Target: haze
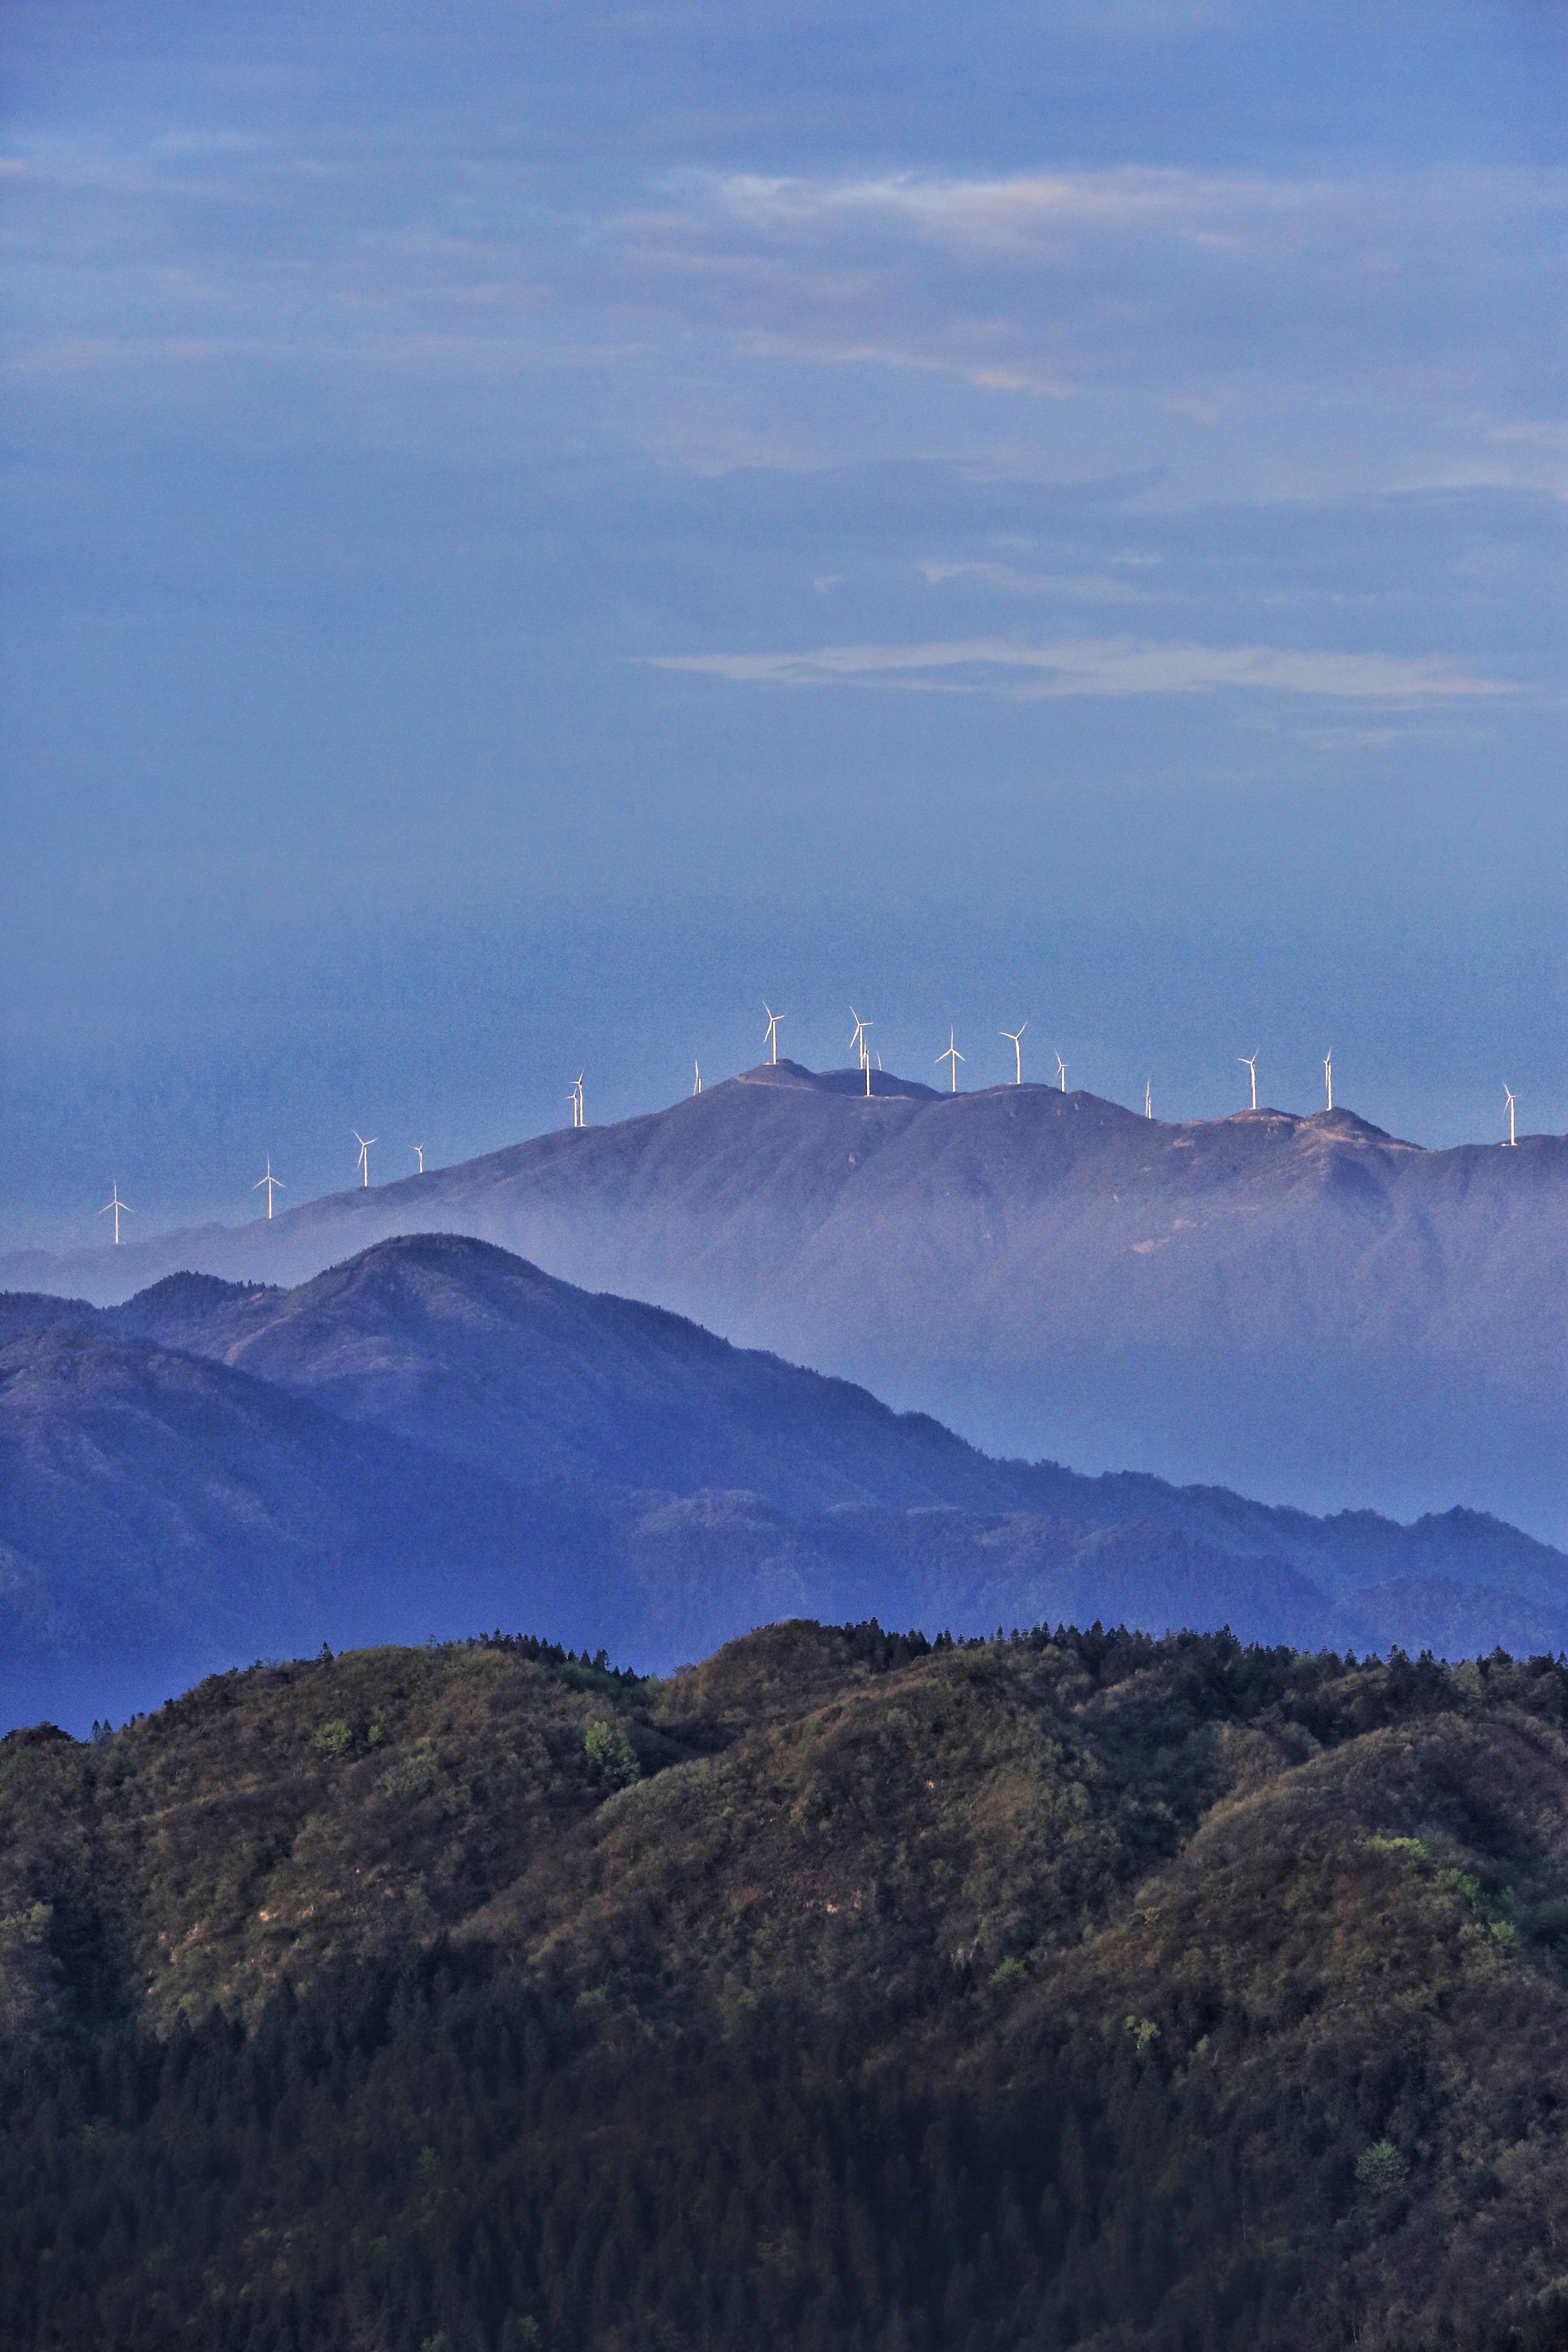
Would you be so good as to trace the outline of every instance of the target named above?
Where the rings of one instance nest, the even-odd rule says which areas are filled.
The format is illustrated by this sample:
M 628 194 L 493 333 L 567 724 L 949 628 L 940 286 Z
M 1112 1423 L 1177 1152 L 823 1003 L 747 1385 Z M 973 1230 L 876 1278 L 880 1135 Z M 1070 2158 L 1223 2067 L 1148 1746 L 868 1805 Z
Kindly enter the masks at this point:
M 1544 6 L 563 7 L 9 7 L 6 13 L 5 237 L 4 1079 L 0 1230 L 17 1244 L 91 1240 L 112 1177 L 141 1219 L 245 1214 L 268 1152 L 293 1202 L 352 1180 L 357 1124 L 391 1175 L 563 1125 L 578 1068 L 597 1123 L 758 1059 L 764 994 L 785 1012 L 784 1050 L 812 1066 L 845 1062 L 851 998 L 889 1064 L 927 1080 L 954 1024 L 969 1087 L 1011 1074 L 1000 1029 L 1027 1018 L 1026 1075 L 1066 1055 L 1075 1086 L 1189 1118 L 1242 1107 L 1255 1047 L 1262 1101 L 1313 1109 L 1331 1044 L 1338 1100 L 1421 1142 L 1500 1139 L 1509 1082 L 1526 1132 L 1568 1127 L 1563 907 L 1563 17 Z

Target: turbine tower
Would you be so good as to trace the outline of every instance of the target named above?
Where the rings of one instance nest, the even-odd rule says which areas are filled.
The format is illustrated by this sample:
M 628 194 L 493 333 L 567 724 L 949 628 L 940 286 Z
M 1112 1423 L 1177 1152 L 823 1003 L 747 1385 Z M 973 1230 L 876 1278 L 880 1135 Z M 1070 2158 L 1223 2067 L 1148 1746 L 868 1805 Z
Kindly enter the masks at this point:
M 1248 1056 L 1237 1056 L 1238 1062 L 1249 1068 L 1251 1094 L 1250 1108 L 1255 1111 L 1258 1108 L 1256 1063 L 1258 1055 L 1255 1053 Z
M 779 1022 L 786 1016 L 775 1014 L 764 1000 L 764 1009 L 768 1017 L 765 1041 L 769 1045 L 771 1065 L 776 1065 L 778 1059 L 776 1032 Z
M 1331 1112 L 1333 1108 L 1332 1048 L 1325 1055 L 1323 1064 L 1327 1098 L 1327 1108 Z
M 1015 1044 L 1016 1053 L 1016 1085 L 1021 1085 L 1021 1036 L 1027 1024 L 1026 1020 L 1021 1024 L 1018 1032 L 1000 1032 L 1000 1035 Z
M 119 1245 L 121 1241 L 120 1227 L 120 1218 L 122 1213 L 132 1213 L 129 1206 L 121 1200 L 118 1194 L 117 1180 L 111 1184 L 111 1200 L 101 1208 L 98 1213 L 109 1213 L 112 1211 L 114 1217 L 113 1240 L 115 1245 Z
M 951 1091 L 955 1095 L 957 1090 L 956 1078 L 958 1063 L 965 1058 L 957 1049 L 955 1044 L 955 1033 L 950 1029 L 950 1047 L 934 1058 L 937 1063 L 949 1062 L 951 1068 L 952 1081 Z
M 1514 1146 L 1516 1141 L 1515 1124 L 1515 1118 L 1517 1097 L 1505 1084 L 1504 1088 L 1510 1129 L 1509 1139 L 1510 1147 Z
M 1056 1057 L 1061 1091 L 1065 1094 L 1067 1090 L 1066 1084 L 1067 1070 L 1068 1066 L 1058 1051 Z
M 694 1058 L 694 1079 L 693 1095 L 700 1095 L 702 1090 L 702 1084 L 699 1061 Z
M 1145 1117 L 1149 1119 L 1152 1119 L 1152 1080 L 1146 1080 L 1145 1099 Z
M 267 1217 L 269 1222 L 273 1215 L 273 1193 L 276 1189 L 288 1189 L 281 1181 L 271 1175 L 269 1155 L 267 1160 L 267 1173 L 252 1186 L 252 1190 L 267 1188 Z
M 355 1134 L 360 1149 L 357 1164 L 361 1173 L 363 1187 L 368 1188 L 369 1184 L 368 1165 L 368 1150 L 371 1145 L 379 1140 L 377 1138 L 363 1139 L 357 1130 L 350 1129 Z
M 408 1148 L 414 1150 L 417 1156 L 418 1165 L 416 1172 L 421 1175 L 425 1172 L 423 1160 L 424 1146 L 420 1143 L 413 1143 Z

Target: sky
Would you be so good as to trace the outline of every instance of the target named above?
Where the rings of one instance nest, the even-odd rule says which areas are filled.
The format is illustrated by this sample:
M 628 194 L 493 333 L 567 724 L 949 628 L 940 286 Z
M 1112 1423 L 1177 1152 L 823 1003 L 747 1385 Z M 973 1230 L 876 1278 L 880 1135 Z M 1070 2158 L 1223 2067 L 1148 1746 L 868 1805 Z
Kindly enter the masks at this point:
M 1331 1046 L 1338 1101 L 1428 1145 L 1500 1138 L 1508 1083 L 1524 1131 L 1568 1129 L 1563 664 L 1568 19 L 1557 5 L 1219 0 L 573 5 L 9 1 L 0 19 L 1 581 L 0 1241 L 68 1246 L 94 1237 L 113 1181 L 142 1223 L 258 1215 L 267 1155 L 295 1202 L 353 1181 L 360 1129 L 380 1176 L 458 1159 L 563 1123 L 580 1068 L 591 1122 L 647 1111 L 761 1058 L 766 999 L 786 1052 L 817 1067 L 847 1062 L 852 1003 L 889 1066 L 928 1080 L 954 1030 L 966 1087 L 1005 1079 L 1022 1020 L 1026 1071 L 1184 1118 L 1242 1108 L 1254 1051 L 1263 1102 L 1314 1109 Z

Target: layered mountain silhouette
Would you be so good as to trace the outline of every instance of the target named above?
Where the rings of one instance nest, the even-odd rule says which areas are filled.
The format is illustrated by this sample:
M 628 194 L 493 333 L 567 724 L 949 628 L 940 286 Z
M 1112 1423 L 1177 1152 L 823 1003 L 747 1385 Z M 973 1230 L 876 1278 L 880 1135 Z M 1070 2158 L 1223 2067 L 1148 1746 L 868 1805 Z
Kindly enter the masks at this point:
M 440 1229 L 487 1238 L 577 1284 L 657 1301 L 729 1337 L 862 1383 L 899 1406 L 926 1410 L 997 1454 L 1048 1454 L 1100 1468 L 1131 1462 L 1181 1480 L 1212 1480 L 1325 1509 L 1364 1501 L 1404 1517 L 1466 1502 L 1568 1541 L 1568 1140 L 1534 1137 L 1508 1147 L 1421 1151 L 1343 1110 L 1302 1118 L 1268 1109 L 1188 1126 L 1148 1120 L 1091 1096 L 1028 1085 L 951 1096 L 877 1073 L 870 1100 L 857 1072 L 812 1073 L 788 1062 L 756 1069 L 657 1114 L 601 1129 L 566 1129 L 426 1176 L 333 1196 L 240 1228 L 206 1227 L 66 1259 L 0 1259 L 0 1281 L 110 1302 L 178 1267 L 292 1285 L 390 1233 Z
M 759 1622 L 804 1612 L 965 1632 L 1058 1620 L 1213 1628 L 1310 1647 L 1554 1650 L 1568 1640 L 1568 1559 L 1494 1519 L 1458 1510 L 1405 1527 L 1364 1512 L 1321 1519 L 1225 1492 L 987 1457 L 927 1415 L 895 1413 L 861 1388 L 732 1345 L 666 1309 L 577 1289 L 478 1239 L 430 1234 L 383 1242 L 290 1290 L 180 1273 L 110 1309 L 45 1296 L 0 1297 L 0 1720 L 122 1715 L 220 1665 L 342 1643 L 528 1626 L 661 1670 Z

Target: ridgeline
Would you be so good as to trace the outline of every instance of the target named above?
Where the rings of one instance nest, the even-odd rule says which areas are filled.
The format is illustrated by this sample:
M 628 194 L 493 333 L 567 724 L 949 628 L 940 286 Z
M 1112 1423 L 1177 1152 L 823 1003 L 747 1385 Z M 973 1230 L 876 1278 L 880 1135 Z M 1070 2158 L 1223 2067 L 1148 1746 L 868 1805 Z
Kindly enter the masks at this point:
M 998 1623 L 1118 1622 L 1152 1631 L 1228 1626 L 1242 1638 L 1309 1649 L 1544 1653 L 1568 1644 L 1568 1558 L 1496 1520 L 1459 1509 L 1405 1527 L 1363 1512 L 1325 1519 L 1131 1474 L 1085 1478 L 1058 1465 L 991 1460 L 925 1416 L 895 1414 L 865 1391 L 732 1346 L 662 1308 L 573 1288 L 485 1242 L 429 1234 L 380 1243 L 290 1292 L 175 1275 L 118 1307 L 0 1295 L 0 1730 L 48 1717 L 76 1729 L 154 1704 L 214 1670 L 262 1656 L 457 1633 L 476 1623 L 547 1623 L 575 1646 L 613 1626 L 624 1657 L 656 1672 L 705 1654 L 754 1625 L 797 1615 L 985 1632 Z
M 437 1231 L 485 1238 L 572 1282 L 670 1307 L 732 1340 L 858 1382 L 897 1406 L 927 1412 L 991 1452 L 1229 1486 L 1321 1511 L 1366 1506 L 1405 1518 L 1465 1503 L 1567 1545 L 1568 1138 L 1423 1151 L 1342 1108 L 1301 1117 L 1268 1108 L 1192 1123 L 1152 1119 L 1087 1093 L 1024 1083 L 948 1096 L 879 1073 L 868 1100 L 858 1075 L 765 1065 L 646 1117 L 543 1135 L 464 1163 L 299 1204 L 269 1221 L 150 1236 L 61 1258 L 16 1252 L 0 1259 L 0 1283 L 110 1303 L 178 1269 L 294 1286 L 384 1236 Z
M 216 1676 L 156 1713 L 79 1744 L 42 1727 L 0 1741 L 0 2338 L 8 2347 L 285 2352 L 752 2352 L 752 2347 L 947 2352 L 1427 2346 L 1546 2352 L 1568 2329 L 1568 1672 L 1553 1662 L 1380 1663 L 1090 1630 L 959 1643 L 795 1622 L 752 1635 L 658 1684 L 523 1639 L 371 1651 Z

